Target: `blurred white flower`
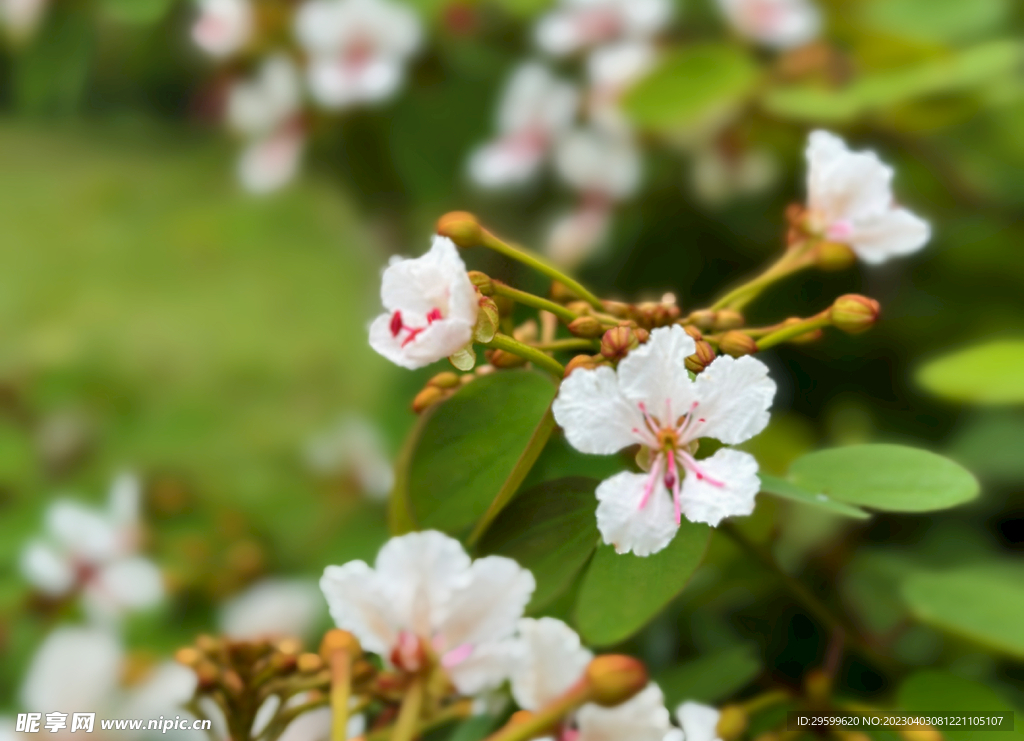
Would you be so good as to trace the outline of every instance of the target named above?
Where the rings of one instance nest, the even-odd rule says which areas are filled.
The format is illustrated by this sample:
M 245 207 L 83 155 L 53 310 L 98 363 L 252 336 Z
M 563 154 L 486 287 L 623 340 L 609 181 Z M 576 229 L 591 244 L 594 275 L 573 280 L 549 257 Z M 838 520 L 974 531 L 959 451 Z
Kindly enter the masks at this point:
M 315 99 L 325 107 L 336 109 L 353 105 L 378 102 L 392 96 L 402 84 L 407 60 L 420 48 L 422 31 L 418 16 L 409 7 L 387 0 L 308 0 L 297 10 L 295 26 L 296 37 L 310 56 L 308 75 L 310 89 Z
M 21 553 L 21 570 L 26 579 L 38 590 L 52 597 L 61 597 L 81 589 L 87 613 L 95 620 L 110 621 L 127 611 L 145 609 L 158 603 L 163 595 L 163 581 L 159 569 L 150 561 L 137 555 L 140 526 L 138 521 L 139 485 L 134 476 L 125 474 L 115 479 L 107 511 L 98 511 L 71 500 L 61 499 L 52 503 L 46 513 L 46 536 L 29 542 Z
M 820 32 L 821 18 L 819 9 L 809 0 L 718 0 L 719 5 L 729 22 L 740 35 L 757 43 L 776 49 L 788 49 L 803 45 L 813 40 Z
M 628 131 L 629 125 L 619 108 L 620 99 L 628 90 L 651 71 L 657 61 L 658 55 L 654 46 L 645 40 L 628 40 L 596 49 L 588 58 L 587 67 L 590 89 L 588 105 L 591 119 L 604 127 Z
M 470 159 L 469 170 L 472 179 L 481 186 L 490 187 L 522 184 L 535 175 L 543 162 L 556 138 L 571 125 L 578 103 L 578 93 L 572 85 L 557 78 L 544 66 L 535 62 L 528 62 L 517 68 L 507 84 L 499 106 L 497 119 L 498 137 L 477 150 Z
M 678 706 L 676 710 L 676 718 L 682 729 L 686 741 L 720 741 L 717 726 L 721 715 L 719 711 L 711 706 L 692 701 L 687 701 Z
M 478 296 L 456 247 L 450 239 L 435 234 L 430 251 L 416 259 L 393 257 L 382 275 L 381 299 L 386 312 L 375 319 L 368 330 L 371 347 L 389 360 L 403 367 L 416 369 L 457 353 L 470 343 L 479 308 Z
M 86 627 L 59 627 L 46 638 L 31 659 L 20 692 L 21 703 L 28 710 L 38 712 L 90 711 L 110 708 L 119 685 L 121 666 L 124 656 L 120 642 L 106 629 Z
M 252 37 L 254 16 L 250 0 L 198 0 L 199 14 L 192 28 L 192 39 L 205 53 L 217 59 L 222 59 L 232 56 L 243 48 Z
M 519 622 L 519 637 L 514 641 L 516 659 L 511 677 L 512 693 L 517 703 L 524 709 L 534 711 L 555 699 L 572 687 L 581 678 L 593 655 L 581 646 L 579 637 L 569 626 L 557 619 L 545 617 L 538 619 L 524 619 Z M 665 708 L 662 692 L 656 684 L 651 683 L 635 697 L 618 706 L 606 708 L 586 703 L 553 734 L 537 741 L 663 741 L 670 730 L 669 713 Z
M 305 450 L 305 457 L 308 465 L 318 475 L 328 477 L 352 476 L 365 496 L 370 499 L 382 501 L 388 497 L 394 482 L 394 471 L 392 463 L 386 452 L 384 442 L 379 430 L 365 418 L 351 414 L 338 421 L 334 426 L 309 440 Z
M 277 741 L 330 741 L 332 715 L 331 708 L 325 707 L 304 713 L 290 723 L 279 737 Z M 346 735 L 348 739 L 356 739 L 362 737 L 365 732 L 366 724 L 364 716 L 358 714 L 349 718 Z
M 777 179 L 779 172 L 778 162 L 769 150 L 758 148 L 747 148 L 737 152 L 725 152 L 719 147 L 711 143 L 697 151 L 692 162 L 691 173 L 692 186 L 698 198 L 708 205 L 719 205 L 739 196 L 750 195 L 764 191 Z
M 929 224 L 908 210 L 894 205 L 891 185 L 893 170 L 881 162 L 874 152 L 851 152 L 841 138 L 819 129 L 810 135 L 806 154 L 808 162 L 808 226 L 829 240 L 849 245 L 860 258 L 870 264 L 878 264 L 892 257 L 914 252 L 926 245 L 931 233 Z
M 33 35 L 41 23 L 44 14 L 49 4 L 49 0 L 0 0 L 0 24 L 4 25 L 9 35 L 16 40 L 23 40 Z
M 541 18 L 535 29 L 536 42 L 543 51 L 554 56 L 569 55 L 585 48 L 625 38 L 642 38 L 654 35 L 667 25 L 672 15 L 672 0 L 562 0 L 560 7 Z
M 301 90 L 298 72 L 289 58 L 283 55 L 276 55 L 264 61 L 255 78 L 234 84 L 229 93 L 227 105 L 227 124 L 247 142 L 239 161 L 238 172 L 240 180 L 245 188 L 254 193 L 266 193 L 281 187 L 293 179 L 297 171 L 305 143 L 305 132 L 301 120 Z
M 758 434 L 768 424 L 768 410 L 776 390 L 765 365 L 752 357 L 717 357 L 693 382 L 684 371 L 686 357 L 696 352 L 694 340 L 679 326 L 653 329 L 648 342 L 627 354 L 615 371 L 608 367 L 576 370 L 562 384 L 552 410 L 572 446 L 583 453 L 608 455 L 638 443 L 650 449 L 651 461 L 649 473 L 621 472 L 602 482 L 597 489 L 597 521 L 605 542 L 614 545 L 617 552 L 646 556 L 664 549 L 675 535 L 684 514 L 691 521 L 717 525 L 724 517 L 751 514 L 759 487 L 756 459 L 746 453 L 725 447 L 701 461 L 693 457 L 698 438 L 714 438 L 726 444 L 738 444 Z
M 315 582 L 293 579 L 268 579 L 256 583 L 224 604 L 221 609 L 219 623 L 223 634 L 239 640 L 255 640 L 271 637 L 306 637 L 316 626 L 324 612 L 322 595 Z
M 574 269 L 592 256 L 605 241 L 610 227 L 612 212 L 612 204 L 605 198 L 582 198 L 576 208 L 559 216 L 550 227 L 545 243 L 546 254 L 558 265 L 567 269 Z
M 513 648 L 509 640 L 536 586 L 532 574 L 508 558 L 492 556 L 472 561 L 458 541 L 437 531 L 424 531 L 393 538 L 380 550 L 373 569 L 361 560 L 327 568 L 320 583 L 336 625 L 353 633 L 368 652 L 376 653 L 404 671 L 419 671 L 429 652 L 436 653 L 454 686 L 464 695 L 475 695 L 500 684 L 508 676 Z

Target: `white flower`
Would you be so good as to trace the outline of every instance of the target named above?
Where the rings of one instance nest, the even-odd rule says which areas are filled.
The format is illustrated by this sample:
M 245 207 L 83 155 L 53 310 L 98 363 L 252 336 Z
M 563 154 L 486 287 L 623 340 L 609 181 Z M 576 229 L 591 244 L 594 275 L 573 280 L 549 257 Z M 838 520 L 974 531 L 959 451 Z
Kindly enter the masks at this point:
M 652 330 L 649 342 L 627 354 L 614 372 L 610 367 L 576 370 L 562 384 L 552 409 L 569 442 L 583 453 L 608 455 L 638 443 L 650 449 L 651 463 L 649 473 L 622 472 L 602 482 L 597 489 L 597 520 L 603 539 L 621 553 L 631 551 L 641 557 L 661 550 L 672 540 L 684 515 L 691 521 L 717 525 L 724 517 L 750 514 L 759 488 L 756 460 L 749 454 L 724 447 L 706 459 L 696 460 L 694 443 L 700 438 L 713 438 L 727 444 L 738 444 L 758 434 L 767 424 L 776 385 L 768 378 L 766 365 L 749 356 L 736 359 L 724 355 L 717 358 L 692 382 L 685 369 L 684 359 L 695 352 L 695 342 L 679 325 Z
M 224 634 L 238 640 L 255 640 L 268 637 L 282 636 L 305 637 L 315 627 L 322 614 L 322 597 L 315 583 L 302 580 L 264 579 L 233 598 L 222 607 L 220 615 L 220 626 Z
M 373 321 L 369 329 L 370 343 L 374 350 L 398 365 L 411 369 L 416 369 L 457 353 L 470 343 L 479 308 L 478 298 L 456 246 L 450 239 L 435 235 L 430 251 L 416 259 L 393 257 L 383 274 L 381 297 L 386 312 Z
M 562 621 L 552 618 L 522 619 L 519 624 L 519 637 L 515 640 L 516 659 L 511 678 L 512 693 L 517 703 L 526 710 L 536 711 L 568 690 L 580 679 L 593 655 L 581 646 L 579 636 Z M 604 708 L 594 704 L 585 704 L 554 733 L 540 741 L 662 741 L 670 730 L 669 717 L 660 688 L 652 683 L 629 701 L 611 708 Z
M 109 631 L 97 628 L 77 627 L 60 627 L 53 631 L 39 647 L 31 660 L 22 685 L 20 699 L 26 710 L 42 712 L 107 709 L 118 687 L 123 653 L 120 643 Z
M 48 0 L 0 0 L 0 21 L 7 29 L 12 37 L 17 40 L 24 40 L 31 36 L 37 29 L 48 6 Z
M 380 550 L 373 569 L 361 560 L 327 568 L 320 583 L 337 626 L 353 633 L 367 651 L 378 654 L 404 670 L 415 671 L 422 666 L 425 646 L 436 653 L 457 690 L 470 696 L 500 684 L 508 675 L 511 653 L 510 638 L 536 585 L 532 574 L 507 558 L 493 556 L 471 561 L 458 541 L 433 530 L 393 538 Z
M 688 701 L 681 704 L 676 710 L 676 718 L 682 729 L 685 741 L 720 741 L 717 727 L 720 717 L 720 712 L 713 707 L 692 701 Z
M 227 108 L 227 124 L 248 141 L 239 160 L 238 175 L 244 187 L 253 193 L 264 193 L 277 189 L 293 179 L 297 171 L 305 143 L 305 132 L 300 120 L 301 102 L 301 90 L 298 73 L 290 59 L 282 54 L 266 59 L 254 79 L 237 83 L 230 90 Z
M 841 138 L 821 130 L 811 133 L 806 154 L 808 162 L 808 194 L 809 226 L 830 240 L 849 245 L 860 258 L 869 264 L 878 264 L 891 257 L 911 253 L 920 249 L 930 238 L 930 225 L 908 210 L 894 205 L 891 187 L 893 170 L 881 162 L 874 152 L 851 152 Z
M 306 461 L 310 468 L 319 475 L 331 477 L 352 476 L 365 496 L 369 499 L 383 501 L 388 497 L 394 482 L 394 471 L 392 463 L 387 454 L 380 431 L 365 418 L 351 414 L 341 419 L 335 426 L 311 439 L 305 449 Z
M 253 31 L 253 12 L 250 0 L 198 0 L 200 14 L 192 28 L 192 36 L 194 41 L 205 53 L 217 59 L 224 59 L 238 52 L 248 43 Z
M 657 50 L 647 41 L 627 40 L 597 49 L 588 57 L 587 68 L 590 85 L 589 111 L 591 119 L 605 127 L 625 131 L 629 131 L 629 124 L 619 107 L 620 98 L 634 85 L 651 71 L 657 60 Z
M 769 150 L 758 148 L 745 148 L 737 152 L 727 152 L 713 143 L 709 143 L 696 153 L 692 164 L 691 179 L 693 188 L 700 201 L 710 205 L 719 205 L 739 196 L 756 194 L 766 189 L 776 180 L 779 169 L 778 163 Z
M 33 586 L 49 596 L 61 597 L 81 588 L 87 612 L 96 620 L 110 620 L 129 610 L 145 609 L 158 603 L 163 595 L 163 581 L 159 570 L 151 561 L 136 555 L 139 536 L 138 512 L 139 484 L 133 476 L 123 475 L 114 482 L 107 512 L 97 511 L 70 500 L 57 500 L 48 509 L 46 515 L 47 537 L 31 540 L 21 552 L 21 572 Z
M 588 199 L 584 198 L 576 208 L 560 216 L 553 224 L 548 234 L 545 244 L 545 252 L 557 264 L 568 269 L 573 269 L 590 257 L 604 241 L 609 229 L 611 217 L 611 204 L 605 199 Z
M 578 104 L 578 93 L 572 85 L 557 78 L 544 65 L 530 61 L 516 69 L 506 86 L 498 111 L 498 138 L 475 151 L 469 162 L 469 174 L 475 182 L 485 187 L 522 184 L 535 175 L 556 138 L 570 126 Z
M 538 46 L 547 53 L 556 56 L 572 54 L 582 49 L 624 38 L 642 38 L 654 35 L 668 23 L 672 15 L 672 5 L 670 0 L 562 0 L 561 7 L 549 13 L 540 20 L 536 28 L 535 36 Z
M 814 39 L 820 31 L 821 19 L 819 9 L 809 0 L 718 0 L 719 6 L 731 24 L 739 34 L 753 41 L 775 49 L 787 49 L 803 45 Z
M 329 108 L 342 108 L 356 104 L 377 102 L 392 96 L 403 82 L 406 60 L 419 49 L 422 33 L 419 18 L 410 8 L 387 0 L 307 0 L 296 13 L 295 31 L 298 40 L 310 55 L 308 76 L 311 92 L 318 102 Z

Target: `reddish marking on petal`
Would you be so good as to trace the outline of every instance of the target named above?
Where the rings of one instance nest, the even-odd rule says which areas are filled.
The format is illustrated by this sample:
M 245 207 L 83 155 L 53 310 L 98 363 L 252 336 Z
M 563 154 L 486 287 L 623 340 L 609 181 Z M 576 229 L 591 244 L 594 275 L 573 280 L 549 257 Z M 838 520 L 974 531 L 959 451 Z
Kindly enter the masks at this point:
M 434 321 L 441 320 L 443 317 L 439 308 L 433 308 L 426 316 L 429 325 Z
M 413 341 L 425 328 L 414 328 L 406 327 L 405 329 L 410 333 L 402 342 L 401 346 L 403 348 Z
M 402 319 L 401 312 L 396 310 L 393 314 L 390 323 L 390 330 L 394 338 L 397 337 L 404 325 Z

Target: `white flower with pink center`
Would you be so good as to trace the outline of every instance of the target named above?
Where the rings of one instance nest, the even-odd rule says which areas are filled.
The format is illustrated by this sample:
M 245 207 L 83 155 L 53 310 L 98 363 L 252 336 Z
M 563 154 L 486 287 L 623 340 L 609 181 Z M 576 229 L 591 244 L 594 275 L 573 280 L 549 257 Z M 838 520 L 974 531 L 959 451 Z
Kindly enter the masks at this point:
M 820 33 L 821 17 L 818 8 L 808 0 L 718 0 L 721 9 L 731 24 L 739 34 L 753 41 L 775 49 L 788 49 L 803 45 L 813 40 Z
M 381 296 L 385 311 L 372 322 L 369 331 L 370 345 L 376 351 L 399 366 L 415 369 L 454 355 L 471 343 L 479 309 L 479 297 L 467 274 L 466 268 L 454 243 L 447 238 L 435 234 L 431 249 L 421 257 L 412 260 L 394 256 L 383 274 Z
M 137 479 L 127 474 L 118 478 L 113 485 L 107 511 L 96 510 L 69 499 L 56 500 L 46 511 L 46 536 L 29 542 L 21 553 L 21 569 L 25 578 L 39 591 L 55 599 L 81 591 L 87 614 L 101 622 L 113 621 L 127 611 L 147 609 L 160 601 L 164 593 L 162 576 L 158 568 L 149 560 L 137 555 L 140 537 L 140 526 L 138 522 L 139 490 Z
M 516 69 L 506 86 L 498 111 L 498 138 L 476 150 L 469 161 L 469 173 L 474 181 L 485 188 L 524 184 L 538 172 L 556 139 L 571 125 L 577 109 L 579 96 L 574 86 L 559 79 L 540 63 L 529 62 Z
M 538 619 L 524 619 L 519 622 L 519 635 L 515 642 L 515 661 L 511 676 L 511 690 L 516 701 L 523 709 L 534 711 L 553 701 L 579 681 L 592 658 L 592 653 L 581 646 L 579 637 L 568 625 L 557 619 L 546 617 Z M 631 700 L 614 707 L 608 708 L 586 703 L 548 736 L 543 737 L 537 741 L 663 741 L 670 730 L 669 714 L 665 707 L 662 692 L 656 684 L 651 683 Z
M 308 0 L 297 11 L 295 25 L 296 36 L 310 57 L 308 75 L 310 89 L 315 99 L 326 108 L 338 109 L 354 105 L 379 102 L 392 96 L 402 84 L 407 60 L 420 48 L 422 31 L 419 19 L 413 10 L 401 4 L 387 0 Z
M 301 117 L 302 96 L 298 73 L 290 59 L 283 55 L 276 55 L 265 60 L 253 80 L 236 83 L 230 90 L 227 105 L 227 124 L 247 141 L 238 164 L 239 178 L 245 188 L 253 193 L 266 193 L 282 187 L 296 176 L 304 148 L 306 136 Z
M 575 370 L 562 384 L 553 406 L 554 415 L 571 445 L 583 453 L 608 455 L 638 443 L 649 450 L 650 470 L 645 473 L 621 472 L 602 482 L 597 489 L 597 521 L 605 542 L 614 546 L 619 553 L 632 552 L 641 557 L 663 550 L 677 532 L 682 517 L 716 526 L 725 517 L 751 514 L 759 487 L 757 462 L 750 454 L 724 447 L 705 459 L 695 458 L 698 439 L 712 438 L 726 444 L 738 444 L 758 434 L 767 424 L 776 387 L 763 363 L 752 357 L 718 357 L 692 382 L 683 363 L 696 349 L 694 341 L 679 325 L 652 330 L 649 341 L 631 352 L 619 363 L 617 371 L 607 367 Z
M 419 671 L 426 661 L 436 660 L 462 695 L 474 695 L 499 685 L 509 674 L 513 648 L 510 640 L 536 585 L 532 574 L 508 558 L 492 556 L 471 561 L 459 542 L 437 531 L 424 531 L 393 538 L 380 550 L 373 568 L 360 560 L 326 568 L 320 585 L 336 625 L 356 635 L 365 650 L 377 654 L 402 670 Z
M 668 0 L 562 0 L 559 8 L 549 13 L 539 21 L 535 33 L 537 44 L 545 52 L 554 56 L 566 56 L 586 48 L 626 38 L 643 38 L 652 36 L 665 27 L 672 17 L 672 3 Z
M 829 240 L 846 244 L 863 260 L 871 265 L 881 263 L 892 257 L 912 253 L 922 248 L 930 238 L 931 231 L 928 222 L 894 203 L 891 186 L 893 170 L 879 160 L 874 152 L 851 152 L 841 138 L 821 130 L 811 133 L 806 153 L 808 164 L 808 227 Z
M 253 33 L 254 15 L 250 0 L 199 0 L 199 15 L 192 28 L 192 36 L 195 43 L 206 53 L 215 59 L 224 59 L 237 53 L 248 43 Z

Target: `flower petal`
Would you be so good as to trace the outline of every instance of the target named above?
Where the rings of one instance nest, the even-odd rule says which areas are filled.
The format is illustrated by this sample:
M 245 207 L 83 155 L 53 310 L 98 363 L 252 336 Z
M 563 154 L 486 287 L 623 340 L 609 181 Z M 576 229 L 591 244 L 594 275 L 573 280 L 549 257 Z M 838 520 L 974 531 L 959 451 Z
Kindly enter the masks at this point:
M 256 640 L 261 638 L 289 636 L 301 638 L 307 636 L 323 614 L 323 596 L 314 582 L 296 579 L 292 580 L 267 578 L 261 581 L 230 600 L 221 609 L 219 622 L 223 633 L 235 639 Z
M 422 637 L 429 638 L 444 624 L 449 612 L 452 595 L 467 584 L 470 578 L 470 559 L 458 541 L 437 531 L 426 531 L 412 533 L 390 539 L 377 555 L 376 568 L 379 579 L 390 601 L 392 611 L 400 621 L 397 627 L 411 631 Z
M 514 699 L 521 708 L 528 710 L 536 710 L 568 690 L 582 675 L 593 656 L 591 652 L 582 647 L 579 636 L 565 622 L 549 617 L 536 619 L 524 618 L 519 623 L 518 649 L 514 669 L 511 675 L 511 688 Z
M 605 542 L 614 546 L 617 553 L 633 552 L 636 556 L 646 556 L 664 549 L 678 531 L 671 498 L 660 475 L 654 483 L 654 489 L 643 508 L 640 507 L 649 478 L 649 474 L 622 472 L 604 481 L 598 486 L 596 493 L 599 503 L 597 510 L 597 524 Z
M 60 627 L 51 633 L 36 652 L 31 661 L 21 691 L 21 701 L 27 710 L 43 712 L 100 709 L 109 706 L 119 681 L 123 652 L 117 639 L 108 631 L 96 628 L 72 627 Z
M 477 645 L 470 656 L 447 668 L 448 675 L 455 687 L 462 695 L 473 696 L 500 686 L 509 676 L 514 666 L 516 653 L 514 644 L 511 640 Z
M 891 184 L 893 170 L 879 160 L 875 152 L 851 152 L 841 138 L 819 129 L 810 135 L 806 156 L 808 160 L 808 203 L 812 211 L 820 212 L 828 221 L 855 220 L 884 213 L 892 203 Z
M 563 381 L 552 407 L 554 416 L 572 446 L 583 453 L 608 455 L 639 441 L 634 430 L 644 428 L 643 416 L 638 407 L 626 400 L 620 392 L 615 372 L 609 367 L 604 366 L 594 369 L 578 369 Z
M 861 221 L 854 224 L 850 244 L 860 258 L 870 264 L 878 264 L 894 256 L 909 254 L 922 248 L 930 240 L 931 230 L 929 223 L 906 209 L 895 208 L 874 219 Z
M 36 540 L 27 544 L 22 552 L 20 563 L 22 573 L 26 580 L 36 588 L 47 595 L 58 596 L 66 593 L 74 587 L 76 580 L 76 575 L 72 564 L 52 547 L 42 541 Z
M 621 741 L 625 739 L 632 741 L 663 741 L 670 728 L 670 719 L 668 710 L 664 706 L 664 699 L 661 689 L 652 682 L 645 689 L 628 701 L 617 706 L 608 708 L 592 704 L 585 704 L 577 714 L 579 733 L 578 741 Z
M 535 588 L 536 582 L 531 572 L 519 566 L 514 560 L 505 557 L 492 556 L 475 560 L 470 567 L 468 581 L 456 588 L 452 594 L 446 618 L 438 628 L 448 650 L 464 644 L 477 645 L 504 639 L 512 635 Z
M 89 585 L 89 594 L 98 597 L 105 606 L 123 609 L 142 610 L 153 606 L 160 602 L 164 594 L 164 586 L 162 573 L 154 563 L 144 557 L 132 557 L 118 560 L 101 569 L 95 578 Z
M 718 737 L 717 725 L 720 717 L 720 712 L 713 707 L 698 702 L 688 701 L 681 704 L 676 710 L 676 716 L 685 736 L 685 741 L 716 741 Z
M 716 527 L 724 517 L 748 515 L 753 511 L 756 495 L 760 490 L 760 482 L 757 476 L 758 465 L 755 459 L 747 453 L 723 447 L 711 457 L 696 462 L 705 478 L 701 479 L 689 472 L 683 480 L 681 497 L 683 514 L 692 522 L 702 522 Z
M 634 403 L 646 403 L 649 412 L 659 418 L 662 423 L 670 424 L 666 416 L 671 406 L 671 415 L 675 418 L 687 413 L 694 398 L 694 387 L 685 368 L 685 358 L 696 352 L 695 341 L 678 325 L 653 330 L 647 343 L 631 351 L 620 363 L 618 369 L 619 385 L 623 395 Z
M 769 421 L 769 409 L 776 391 L 776 385 L 768 375 L 768 368 L 764 363 L 750 356 L 735 358 L 723 355 L 716 358 L 697 378 L 694 388 L 698 404 L 693 413 L 696 419 L 687 434 L 687 438 L 711 437 L 727 444 L 737 444 L 749 439 L 763 430 Z
M 56 540 L 75 556 L 92 562 L 105 560 L 116 556 L 119 551 L 119 542 L 118 533 L 108 519 L 95 511 L 71 500 L 57 500 L 47 509 L 46 518 L 48 528 Z
M 320 581 L 320 587 L 327 601 L 331 616 L 338 627 L 352 632 L 367 651 L 387 656 L 397 639 L 397 633 L 403 626 L 398 623 L 395 610 L 383 588 L 377 575 L 364 561 L 353 561 L 340 566 L 327 566 Z

